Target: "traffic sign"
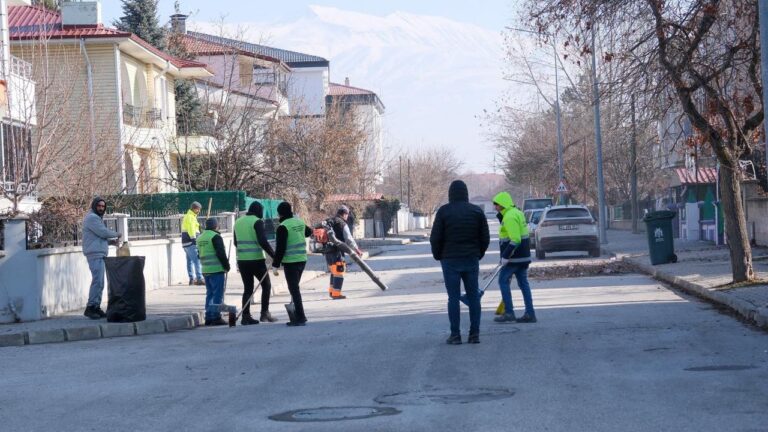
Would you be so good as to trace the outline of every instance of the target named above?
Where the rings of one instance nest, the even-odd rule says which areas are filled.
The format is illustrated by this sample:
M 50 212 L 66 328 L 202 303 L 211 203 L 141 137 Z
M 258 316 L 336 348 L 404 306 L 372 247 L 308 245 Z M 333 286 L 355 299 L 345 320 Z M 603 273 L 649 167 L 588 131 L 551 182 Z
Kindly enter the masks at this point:
M 568 191 L 568 189 L 564 182 L 565 181 L 560 181 L 560 182 L 556 189 L 556 193 L 567 193 Z

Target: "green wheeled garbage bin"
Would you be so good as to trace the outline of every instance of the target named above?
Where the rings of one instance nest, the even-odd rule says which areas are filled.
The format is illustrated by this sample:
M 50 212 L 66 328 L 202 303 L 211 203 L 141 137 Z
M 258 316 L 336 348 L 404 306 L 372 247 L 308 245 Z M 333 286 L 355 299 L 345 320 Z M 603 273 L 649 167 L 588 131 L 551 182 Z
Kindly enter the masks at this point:
M 646 229 L 649 247 L 650 260 L 652 265 L 671 263 L 677 262 L 677 257 L 674 252 L 672 225 L 672 220 L 677 214 L 673 211 L 655 211 L 647 214 L 643 219 L 646 225 Z

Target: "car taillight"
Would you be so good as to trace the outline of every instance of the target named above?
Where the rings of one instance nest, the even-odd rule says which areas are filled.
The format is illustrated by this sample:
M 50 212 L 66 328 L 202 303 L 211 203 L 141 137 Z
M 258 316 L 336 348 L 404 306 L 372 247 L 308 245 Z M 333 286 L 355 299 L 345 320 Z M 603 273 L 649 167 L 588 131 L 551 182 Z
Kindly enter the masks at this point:
M 539 224 L 539 228 L 540 227 L 554 226 L 558 224 L 554 221 L 547 221 L 545 220 Z

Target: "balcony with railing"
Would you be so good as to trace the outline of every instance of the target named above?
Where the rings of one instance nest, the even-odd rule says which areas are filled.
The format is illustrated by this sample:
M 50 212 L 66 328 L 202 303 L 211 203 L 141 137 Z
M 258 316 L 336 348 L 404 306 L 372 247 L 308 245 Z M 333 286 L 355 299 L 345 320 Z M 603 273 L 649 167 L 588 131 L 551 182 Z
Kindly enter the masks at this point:
M 22 124 L 32 126 L 36 124 L 36 105 L 35 100 L 36 84 L 32 78 L 33 75 L 32 64 L 11 55 L 9 67 L 9 74 L 6 85 L 7 93 L 3 108 L 7 113 L 6 115 L 17 122 Z
M 32 64 L 17 57 L 11 56 L 10 66 L 10 70 L 11 74 L 14 74 L 27 79 L 32 79 Z
M 163 127 L 163 114 L 161 109 L 130 105 L 131 104 L 123 104 L 123 124 L 139 128 L 152 128 L 154 129 Z

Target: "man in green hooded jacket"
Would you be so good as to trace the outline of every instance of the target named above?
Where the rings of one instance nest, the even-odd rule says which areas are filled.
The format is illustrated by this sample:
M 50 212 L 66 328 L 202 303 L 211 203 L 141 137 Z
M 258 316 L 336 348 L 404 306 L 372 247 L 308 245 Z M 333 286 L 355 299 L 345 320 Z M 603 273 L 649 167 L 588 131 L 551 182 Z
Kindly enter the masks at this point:
M 501 224 L 499 231 L 499 236 L 502 268 L 499 273 L 499 285 L 505 310 L 503 314 L 495 318 L 495 322 L 506 322 L 533 323 L 537 321 L 533 305 L 530 286 L 528 281 L 527 270 L 531 261 L 528 229 L 524 214 L 516 206 L 510 194 L 506 192 L 501 192 L 495 196 L 493 201 L 495 209 L 499 212 L 498 217 Z M 522 293 L 525 306 L 525 314 L 516 320 L 513 308 L 510 283 L 513 276 L 515 277 Z

